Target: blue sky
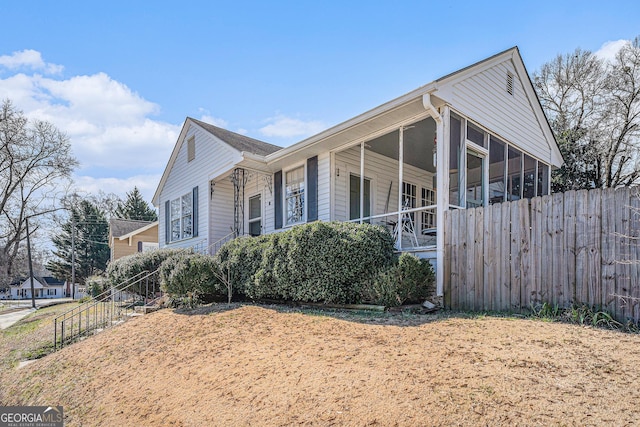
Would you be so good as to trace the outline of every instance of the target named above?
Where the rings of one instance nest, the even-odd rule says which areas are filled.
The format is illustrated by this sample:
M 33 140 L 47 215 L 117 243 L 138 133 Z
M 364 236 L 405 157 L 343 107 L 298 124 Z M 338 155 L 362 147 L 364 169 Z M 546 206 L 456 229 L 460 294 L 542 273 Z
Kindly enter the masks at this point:
M 115 1 L 0 1 L 0 99 L 9 98 L 30 117 L 49 120 L 68 134 L 82 166 L 76 172 L 75 182 L 82 189 L 95 193 L 99 189 L 122 196 L 136 184 L 150 201 L 186 115 L 284 147 L 445 75 L 517 44 L 530 74 L 559 54 L 570 53 L 576 48 L 606 53 L 619 44 L 611 43 L 640 36 L 640 5 L 637 1 L 610 2 L 570 1 L 505 2 L 365 1 L 225 2 L 209 1 L 155 2 Z

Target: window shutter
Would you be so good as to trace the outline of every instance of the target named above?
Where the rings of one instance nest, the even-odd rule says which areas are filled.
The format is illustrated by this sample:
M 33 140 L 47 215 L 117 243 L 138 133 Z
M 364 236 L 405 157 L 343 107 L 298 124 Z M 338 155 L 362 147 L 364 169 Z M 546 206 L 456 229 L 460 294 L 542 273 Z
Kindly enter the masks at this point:
M 143 244 L 142 241 L 138 241 L 137 246 L 137 250 L 138 252 L 142 252 L 143 248 Z
M 316 156 L 307 159 L 307 187 L 308 191 L 307 198 L 307 222 L 317 221 L 318 217 L 318 157 Z
M 273 184 L 274 188 L 274 213 L 275 223 L 274 225 L 275 229 L 281 229 L 283 222 L 282 199 L 282 171 L 279 171 L 274 174 Z
M 192 210 L 193 214 L 192 223 L 193 237 L 197 237 L 198 235 L 198 227 L 199 221 L 198 216 L 199 218 L 198 211 L 198 186 L 194 187 L 192 191 L 193 197 L 193 203 Z
M 169 243 L 170 241 L 170 202 L 168 199 L 165 203 L 165 245 Z

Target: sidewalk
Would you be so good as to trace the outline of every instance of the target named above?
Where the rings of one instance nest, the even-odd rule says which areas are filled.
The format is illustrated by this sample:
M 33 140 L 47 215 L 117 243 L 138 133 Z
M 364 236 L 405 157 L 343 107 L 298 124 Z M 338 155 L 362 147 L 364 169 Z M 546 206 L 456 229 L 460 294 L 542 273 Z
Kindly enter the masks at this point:
M 32 304 L 31 300 L 11 301 L 18 303 L 10 305 L 16 308 L 9 308 L 4 311 L 0 311 L 0 330 L 6 329 L 37 309 L 30 308 Z M 74 301 L 70 298 L 58 298 L 54 299 L 36 299 L 36 307 L 41 308 L 53 305 L 65 303 Z

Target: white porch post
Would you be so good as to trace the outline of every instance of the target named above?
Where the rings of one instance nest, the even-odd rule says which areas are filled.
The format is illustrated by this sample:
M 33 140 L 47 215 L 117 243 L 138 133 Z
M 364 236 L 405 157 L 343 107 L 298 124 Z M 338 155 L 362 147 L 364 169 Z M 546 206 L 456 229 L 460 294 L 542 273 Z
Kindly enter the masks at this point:
M 444 212 L 449 209 L 449 149 L 450 144 L 449 137 L 449 107 L 445 105 L 441 116 L 434 118 L 436 121 L 436 136 L 437 140 L 436 153 L 437 163 L 436 167 L 437 181 L 437 192 L 436 225 L 437 229 L 436 238 L 436 259 L 437 263 L 436 272 L 436 290 L 438 296 L 444 296 L 444 246 L 445 242 L 444 237 Z
M 359 207 L 360 213 L 360 219 L 359 223 L 362 224 L 363 220 L 364 212 L 364 185 L 365 175 L 364 177 L 365 169 L 365 144 L 363 140 L 360 149 L 360 195 L 359 193 L 360 198 L 359 202 L 360 208 Z
M 399 129 L 399 160 L 398 201 L 398 212 L 396 229 L 397 231 L 397 235 L 396 246 L 399 251 L 402 247 L 402 235 L 403 225 L 402 221 L 403 199 L 402 189 L 403 179 L 403 162 L 404 164 L 403 155 L 403 144 L 404 146 L 403 137 L 404 128 L 402 125 Z

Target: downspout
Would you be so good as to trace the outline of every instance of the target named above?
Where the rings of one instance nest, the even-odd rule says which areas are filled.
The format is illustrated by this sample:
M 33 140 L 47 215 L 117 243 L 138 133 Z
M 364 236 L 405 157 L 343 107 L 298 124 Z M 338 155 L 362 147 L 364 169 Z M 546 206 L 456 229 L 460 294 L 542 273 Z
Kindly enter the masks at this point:
M 434 106 L 431 101 L 431 92 L 423 94 L 423 105 L 433 119 L 436 123 L 436 175 L 437 179 L 436 198 L 436 270 L 436 290 L 439 297 L 444 295 L 444 213 L 448 208 L 448 182 L 446 172 L 448 161 L 445 148 L 444 127 L 445 122 L 439 112 Z

